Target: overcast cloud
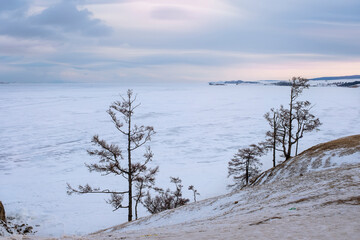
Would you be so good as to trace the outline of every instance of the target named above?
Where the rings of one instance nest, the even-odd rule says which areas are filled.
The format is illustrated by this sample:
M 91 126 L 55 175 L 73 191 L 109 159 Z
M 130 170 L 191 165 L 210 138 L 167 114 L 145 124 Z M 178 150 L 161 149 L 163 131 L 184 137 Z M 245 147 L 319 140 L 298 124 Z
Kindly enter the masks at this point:
M 94 82 L 111 81 L 117 82 L 136 81 L 159 81 L 190 80 L 207 81 L 241 79 L 248 80 L 271 79 L 287 79 L 294 75 L 300 75 L 309 78 L 330 75 L 341 75 L 360 74 L 360 0 L 329 1 L 321 0 L 275 0 L 271 1 L 199 0 L 134 0 L 130 1 L 100 0 L 0 0 L 0 82 L 17 82 L 90 81 Z

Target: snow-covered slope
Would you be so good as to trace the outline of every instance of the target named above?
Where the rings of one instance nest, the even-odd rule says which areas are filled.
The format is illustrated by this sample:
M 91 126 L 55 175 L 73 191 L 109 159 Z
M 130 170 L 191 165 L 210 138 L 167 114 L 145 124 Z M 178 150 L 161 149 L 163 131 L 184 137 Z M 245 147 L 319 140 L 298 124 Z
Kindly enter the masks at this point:
M 194 203 L 146 217 L 132 222 L 119 225 L 85 236 L 74 236 L 62 237 L 66 239 L 357 239 L 360 234 L 360 226 L 358 220 L 360 216 L 360 146 L 359 135 L 340 139 L 312 147 L 293 159 L 264 174 L 258 181 L 256 185 L 245 188 L 239 191 Z
M 147 217 L 142 219 L 103 230 L 88 237 L 92 239 L 109 239 L 123 237 L 123 239 L 141 239 L 145 237 L 152 239 L 257 239 L 358 239 L 360 232 L 358 221 L 360 214 L 360 134 L 317 145 L 305 151 L 297 157 L 268 172 L 261 177 L 256 186 L 252 186 L 237 192 L 191 204 L 183 207 Z
M 317 171 L 345 164 L 360 163 L 360 135 L 351 136 L 320 144 L 317 145 L 308 149 L 297 156 L 282 163 L 274 168 L 268 170 L 261 174 L 253 184 L 255 185 L 277 181 L 291 177 L 302 175 L 311 171 Z

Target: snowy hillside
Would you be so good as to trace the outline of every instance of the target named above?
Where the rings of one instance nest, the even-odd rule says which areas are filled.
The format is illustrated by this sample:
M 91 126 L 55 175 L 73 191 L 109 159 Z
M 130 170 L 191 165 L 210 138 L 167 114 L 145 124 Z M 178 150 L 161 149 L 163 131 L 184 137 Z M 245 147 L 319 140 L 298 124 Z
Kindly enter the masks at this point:
M 296 157 L 284 162 L 276 167 L 264 172 L 254 183 L 254 185 L 273 182 L 307 173 L 313 171 L 318 171 L 339 166 L 345 164 L 360 163 L 360 134 L 348 137 L 342 138 L 332 141 L 314 146 L 303 152 Z
M 317 145 L 305 151 L 300 155 L 264 174 L 258 181 L 256 186 L 249 187 L 237 192 L 209 199 L 164 212 L 103 230 L 88 236 L 72 238 L 79 239 L 247 239 L 358 239 L 360 228 L 358 221 L 360 217 L 360 134 Z

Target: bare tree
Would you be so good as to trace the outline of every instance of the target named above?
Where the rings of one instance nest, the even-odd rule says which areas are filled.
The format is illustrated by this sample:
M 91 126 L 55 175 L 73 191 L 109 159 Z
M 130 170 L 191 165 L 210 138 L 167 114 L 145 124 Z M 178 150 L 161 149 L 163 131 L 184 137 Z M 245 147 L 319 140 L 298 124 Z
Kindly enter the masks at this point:
M 292 157 L 292 146 L 296 144 L 296 154 L 297 156 L 299 141 L 305 132 L 310 132 L 317 129 L 321 125 L 320 120 L 310 113 L 311 108 L 311 103 L 308 101 L 298 101 L 298 98 L 305 89 L 309 88 L 308 80 L 300 77 L 293 77 L 290 81 L 291 86 L 289 108 L 287 109 L 282 104 L 278 110 L 270 109 L 272 110 L 264 115 L 272 130 L 266 133 L 266 139 L 261 145 L 268 149 L 273 149 L 273 164 L 275 167 L 275 151 L 281 151 L 286 160 Z M 277 148 L 279 144 L 281 148 Z
M 189 191 L 190 189 L 193 193 L 194 202 L 197 202 L 196 196 L 201 194 L 199 193 L 198 192 L 193 185 L 190 185 L 188 188 Z
M 294 105 L 295 115 L 296 132 L 292 137 L 293 141 L 296 142 L 296 146 L 295 157 L 298 153 L 298 148 L 299 140 L 304 136 L 302 135 L 306 132 L 310 132 L 314 130 L 318 131 L 321 124 L 320 120 L 310 113 L 310 111 L 312 107 L 310 102 L 308 101 L 299 101 Z
M 282 151 L 282 149 L 278 147 L 281 143 L 282 138 L 280 137 L 284 134 L 282 129 L 281 128 L 281 124 L 280 113 L 272 108 L 271 110 L 264 115 L 264 117 L 267 121 L 271 127 L 271 131 L 267 131 L 266 133 L 265 140 L 259 144 L 265 149 L 263 150 L 272 150 L 273 166 L 274 168 L 276 165 L 276 151 Z
M 107 112 L 110 116 L 117 130 L 126 137 L 126 158 L 118 145 L 113 144 L 109 144 L 104 140 L 100 139 L 96 134 L 91 141 L 98 148 L 93 150 L 88 150 L 89 155 L 99 157 L 99 163 L 89 164 L 85 164 L 90 172 L 94 171 L 106 175 L 112 174 L 121 176 L 127 180 L 128 186 L 125 191 L 114 191 L 107 189 L 94 188 L 87 184 L 78 186 L 78 188 L 73 188 L 68 184 L 68 194 L 76 193 L 79 194 L 102 193 L 111 194 L 110 200 L 106 201 L 114 207 L 114 211 L 121 208 L 128 208 L 128 221 L 132 221 L 133 217 L 133 200 L 135 196 L 136 207 L 139 200 L 143 195 L 143 189 L 152 184 L 154 176 L 159 168 L 150 169 L 146 166 L 152 159 L 153 155 L 149 146 L 146 150 L 143 161 L 133 161 L 132 152 L 139 148 L 151 140 L 152 135 L 156 133 L 152 126 L 138 126 L 132 123 L 134 111 L 140 104 L 135 104 L 136 100 L 132 90 L 128 90 L 125 98 L 121 96 L 121 100 L 111 104 Z M 122 203 L 125 194 L 128 194 L 128 204 L 124 206 Z M 132 188 L 134 183 L 136 183 L 137 194 L 134 195 Z
M 239 149 L 232 159 L 228 163 L 228 177 L 233 176 L 234 184 L 228 186 L 236 189 L 240 187 L 247 186 L 251 179 L 255 178 L 260 172 L 260 166 L 262 165 L 258 157 L 264 154 L 263 149 L 259 146 L 255 144 L 251 144 L 250 146 L 245 148 Z
M 293 140 L 293 122 L 295 118 L 293 110 L 294 110 L 294 105 L 296 104 L 295 102 L 303 91 L 304 89 L 308 89 L 309 87 L 308 79 L 300 77 L 294 77 L 290 80 L 291 84 L 290 99 L 288 111 L 283 111 L 282 116 L 284 121 L 283 127 L 285 127 L 287 136 L 287 148 L 285 147 L 284 155 L 286 160 L 290 158 L 291 156 L 292 145 L 297 142 L 295 141 L 297 140 Z
M 153 214 L 156 213 L 166 210 L 175 208 L 184 205 L 190 201 L 190 200 L 182 197 L 182 189 L 183 185 L 181 183 L 181 179 L 173 177 L 170 177 L 172 183 L 176 184 L 175 185 L 175 191 L 171 191 L 169 188 L 165 190 L 161 188 L 154 188 L 154 189 L 158 194 L 154 197 L 151 196 L 149 192 L 148 192 L 143 204 L 148 211 Z

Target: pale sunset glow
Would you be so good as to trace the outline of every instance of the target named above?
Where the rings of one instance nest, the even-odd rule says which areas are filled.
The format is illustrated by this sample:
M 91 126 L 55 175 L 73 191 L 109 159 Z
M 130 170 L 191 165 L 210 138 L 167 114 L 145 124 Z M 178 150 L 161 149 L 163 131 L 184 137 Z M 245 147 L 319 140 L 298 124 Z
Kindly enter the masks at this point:
M 205 81 L 241 79 L 246 80 L 285 80 L 296 74 L 310 78 L 331 75 L 345 75 L 358 74 L 360 59 L 360 21 L 358 14 L 360 4 L 356 0 L 346 2 L 310 1 L 291 2 L 276 0 L 269 5 L 266 1 L 197 0 L 193 1 L 159 0 L 139 0 L 135 1 L 119 0 L 74 0 L 70 1 L 15 0 L 0 2 L 0 42 L 1 66 L 0 72 L 1 82 L 44 82 L 61 81 L 70 82 L 85 81 L 88 75 L 90 81 L 130 82 L 173 81 Z M 39 72 L 43 73 L 43 78 L 39 80 Z M 169 74 L 174 77 L 168 79 Z

